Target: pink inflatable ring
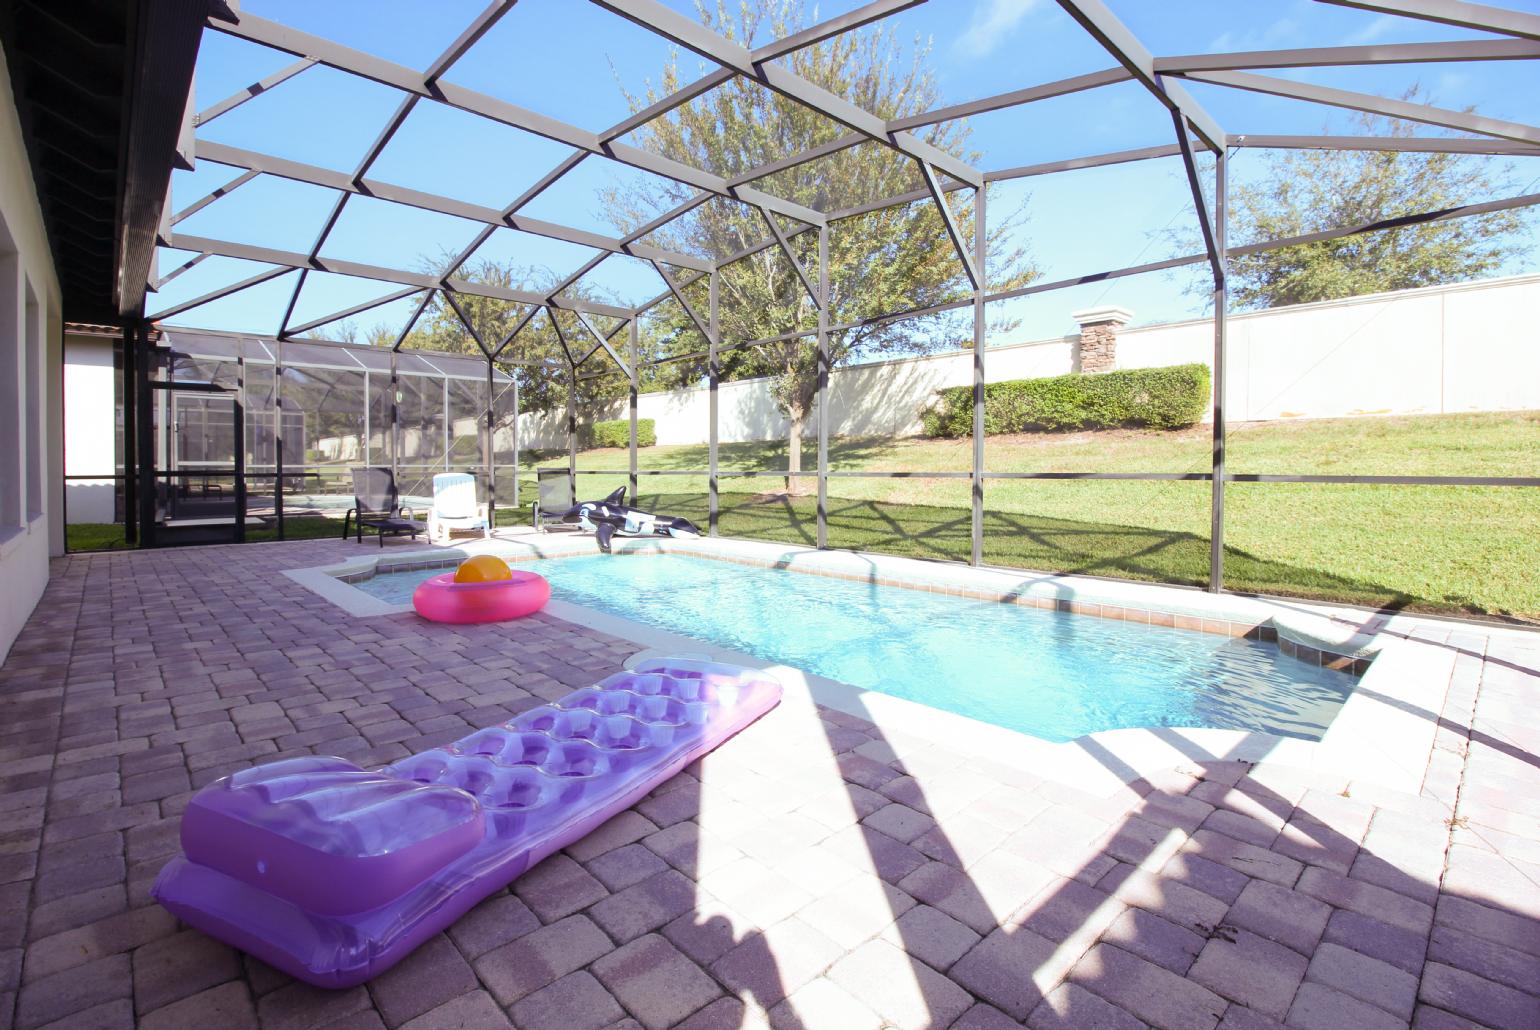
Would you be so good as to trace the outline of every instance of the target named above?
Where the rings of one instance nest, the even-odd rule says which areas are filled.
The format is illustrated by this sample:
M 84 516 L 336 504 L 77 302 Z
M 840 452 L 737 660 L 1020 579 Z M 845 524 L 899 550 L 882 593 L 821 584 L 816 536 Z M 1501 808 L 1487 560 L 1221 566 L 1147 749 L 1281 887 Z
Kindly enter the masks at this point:
M 432 621 L 455 624 L 470 624 L 509 620 L 529 615 L 543 608 L 552 595 L 550 585 L 544 577 L 532 572 L 513 570 L 509 579 L 456 583 L 453 572 L 435 575 L 419 585 L 413 593 L 413 605 L 418 614 Z

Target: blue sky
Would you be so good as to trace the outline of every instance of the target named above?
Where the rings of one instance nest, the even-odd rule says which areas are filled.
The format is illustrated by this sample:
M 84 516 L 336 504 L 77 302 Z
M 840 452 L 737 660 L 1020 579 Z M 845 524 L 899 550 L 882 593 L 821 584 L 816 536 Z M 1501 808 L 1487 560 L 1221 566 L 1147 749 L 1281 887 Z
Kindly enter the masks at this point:
M 594 131 L 628 114 L 623 89 L 640 93 L 669 59 L 670 43 L 583 0 L 523 0 L 445 76 L 450 81 Z M 1168 256 L 1161 230 L 1190 223 L 1193 205 L 1178 160 L 1168 159 L 1019 180 L 991 188 L 990 216 L 1016 215 L 1018 236 L 1049 280 L 1071 277 Z M 1050 0 L 934 0 L 890 18 L 899 63 L 924 47 L 945 104 L 955 103 L 1108 67 L 1114 62 Z M 1478 33 L 1302 0 L 1186 1 L 1108 0 L 1116 13 L 1157 54 L 1482 38 Z M 437 104 L 420 103 L 369 174 L 376 179 L 494 207 L 503 207 L 568 153 L 562 145 Z M 386 87 L 317 65 L 200 129 L 199 137 L 341 170 L 351 170 L 401 98 Z M 1170 116 L 1136 84 L 1127 83 L 974 118 L 972 144 L 990 169 L 1170 142 Z M 426 66 L 484 6 L 483 0 L 243 0 L 242 9 L 413 67 Z M 1394 97 L 1416 82 L 1439 105 L 1540 125 L 1540 87 L 1533 62 L 1484 62 L 1268 72 L 1298 80 Z M 330 190 L 262 176 L 178 224 L 178 232 L 307 252 L 334 199 Z M 410 270 L 444 249 L 458 250 L 479 228 L 464 220 L 355 196 L 321 252 L 327 256 Z M 1075 330 L 1068 312 L 1097 303 L 1121 303 L 1143 324 L 1197 316 L 1202 310 L 1172 274 L 1152 274 L 1061 291 L 990 308 L 1016 322 L 1008 339 L 1040 338 Z M 1349 132 L 1350 115 L 1335 109 L 1194 83 L 1190 91 L 1230 133 Z M 291 56 L 209 31 L 200 51 L 195 87 L 200 109 L 291 63 Z M 568 181 L 542 195 L 524 214 L 610 233 L 596 191 L 614 177 L 647 177 L 615 162 L 590 157 Z M 264 333 L 274 331 L 292 290 L 292 274 L 169 320 L 183 324 Z M 568 274 L 589 257 L 587 248 L 503 229 L 479 253 Z M 399 289 L 396 285 L 311 274 L 290 323 L 295 324 Z M 150 298 L 152 313 L 247 276 L 265 266 L 212 257 Z M 590 280 L 624 305 L 659 293 L 657 277 L 645 264 L 618 256 L 602 263 Z M 179 209 L 238 174 L 203 160 L 196 171 L 174 174 L 173 207 Z M 1540 158 L 1507 160 L 1517 190 L 1536 188 Z M 1232 159 L 1232 178 L 1241 182 L 1261 171 L 1261 154 L 1246 149 Z M 360 317 L 364 324 L 403 322 L 410 304 L 403 300 Z M 820 20 L 857 7 L 860 0 L 818 4 Z M 680 61 L 686 75 L 712 67 L 688 53 Z M 163 273 L 192 255 L 163 250 Z M 1540 11 L 1540 0 L 1509 1 L 1511 7 Z M 669 0 L 670 6 L 693 13 L 693 0 Z

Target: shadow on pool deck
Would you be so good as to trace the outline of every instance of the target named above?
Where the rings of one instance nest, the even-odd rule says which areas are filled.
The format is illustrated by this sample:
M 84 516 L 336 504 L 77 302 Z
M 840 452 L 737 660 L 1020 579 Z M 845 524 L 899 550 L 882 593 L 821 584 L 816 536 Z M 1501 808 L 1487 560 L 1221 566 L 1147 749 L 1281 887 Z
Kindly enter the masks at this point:
M 1458 627 L 1422 644 L 1455 651 L 1452 685 L 1442 711 L 1421 713 L 1440 727 L 1422 797 L 1265 763 L 1203 762 L 1140 780 L 1104 751 L 1096 755 L 1131 785 L 1104 798 L 839 713 L 786 704 L 628 811 L 493 896 L 397 967 L 351 992 L 315 991 L 173 922 L 144 891 L 175 845 L 178 816 L 192 789 L 235 767 L 318 750 L 373 765 L 451 740 L 607 674 L 634 647 L 555 620 L 465 628 L 430 626 L 409 615 L 353 620 L 281 576 L 281 569 L 328 561 L 343 545 L 319 542 L 213 552 L 105 555 L 65 560 L 0 679 L 0 843 L 0 1025 L 44 1025 L 245 1026 L 604 1026 L 632 1018 L 644 1025 L 856 1027 L 1135 1025 L 1214 1027 L 1388 1025 L 1540 1025 L 1540 770 L 1531 708 L 1540 692 L 1540 649 Z

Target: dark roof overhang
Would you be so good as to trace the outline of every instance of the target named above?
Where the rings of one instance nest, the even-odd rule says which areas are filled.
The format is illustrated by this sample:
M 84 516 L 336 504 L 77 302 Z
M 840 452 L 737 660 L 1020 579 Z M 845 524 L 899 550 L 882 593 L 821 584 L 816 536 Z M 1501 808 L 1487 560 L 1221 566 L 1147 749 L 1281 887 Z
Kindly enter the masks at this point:
M 63 297 L 64 318 L 74 321 L 116 324 L 142 314 L 145 290 L 172 166 L 178 152 L 202 27 L 212 12 L 210 0 L 15 0 L 0 6 L 0 38 Z

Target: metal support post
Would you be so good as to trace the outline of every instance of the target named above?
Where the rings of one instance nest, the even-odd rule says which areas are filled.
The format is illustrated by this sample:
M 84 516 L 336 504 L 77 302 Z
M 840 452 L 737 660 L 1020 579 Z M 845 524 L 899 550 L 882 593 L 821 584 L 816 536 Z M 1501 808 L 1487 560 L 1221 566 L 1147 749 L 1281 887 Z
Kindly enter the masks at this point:
M 520 456 L 519 422 L 520 418 L 520 388 L 516 375 L 513 379 L 513 408 L 512 431 L 513 471 L 513 505 L 516 510 L 520 507 L 519 484 Z
M 392 482 L 399 482 L 399 451 L 400 447 L 399 424 L 399 408 L 400 386 L 398 367 L 398 351 L 393 348 L 390 357 L 390 443 Z
M 1225 459 L 1226 433 L 1224 403 L 1226 382 L 1225 367 L 1227 316 L 1227 272 L 1226 259 L 1228 210 L 1227 199 L 1227 152 L 1217 154 L 1215 172 L 1214 221 L 1215 247 L 1221 263 L 1213 291 L 1214 323 L 1214 352 L 1212 381 L 1213 401 L 1211 508 L 1211 531 L 1209 591 L 1216 593 L 1223 591 Z
M 236 520 L 234 537 L 236 543 L 244 543 L 246 539 L 247 495 L 246 458 L 245 448 L 246 370 L 244 353 L 240 353 L 236 361 L 237 379 L 236 389 L 233 399 L 232 424 L 233 433 L 234 485 Z
M 628 466 L 629 470 L 628 493 L 631 503 L 635 505 L 638 486 L 638 420 L 639 364 L 638 360 L 639 344 L 639 318 L 632 317 L 628 327 L 628 354 L 630 361 L 630 378 L 628 407 L 629 427 L 629 443 Z
M 152 364 L 147 323 L 139 322 L 133 328 L 135 355 L 135 380 L 134 387 L 136 394 L 139 486 L 138 491 L 139 533 L 141 546 L 152 547 L 156 544 L 155 520 L 156 514 L 156 470 L 157 466 L 155 409 L 150 383 Z
M 719 324 L 719 274 L 714 271 L 709 275 L 708 294 L 708 317 L 709 321 L 708 350 L 709 427 L 708 432 L 708 492 L 709 511 L 708 534 L 713 537 L 719 536 L 719 393 L 720 371 L 718 358 Z
M 121 342 L 121 383 L 123 410 L 123 487 L 122 508 L 126 544 L 138 545 L 139 527 L 137 504 L 138 492 L 138 456 L 137 419 L 139 411 L 137 404 L 137 368 L 135 335 L 133 325 L 123 327 Z
M 494 461 L 495 401 L 494 362 L 489 353 L 486 357 L 486 384 L 487 388 L 485 416 L 486 431 L 483 440 L 483 460 L 486 473 L 486 478 L 489 528 L 495 527 L 496 503 L 496 489 Z
M 567 409 L 569 487 L 575 503 L 577 499 L 576 485 L 577 439 L 576 393 L 577 377 L 576 364 L 569 359 L 568 366 L 569 374 Z
M 975 215 L 973 249 L 977 276 L 973 293 L 973 387 L 971 523 L 971 565 L 978 566 L 983 563 L 985 438 L 986 330 L 985 312 L 987 237 L 987 186 L 975 192 Z
M 283 433 L 284 413 L 282 384 L 283 378 L 283 341 L 279 337 L 275 342 L 274 401 L 274 498 L 277 532 L 279 541 L 285 540 L 284 491 L 284 437 Z M 392 353 L 392 367 L 394 367 L 394 353 Z
M 828 548 L 827 511 L 829 401 L 828 394 L 830 374 L 829 346 L 828 342 L 830 281 L 828 227 L 820 226 L 818 230 L 818 261 L 819 267 L 817 351 L 817 469 L 817 548 L 822 549 Z

